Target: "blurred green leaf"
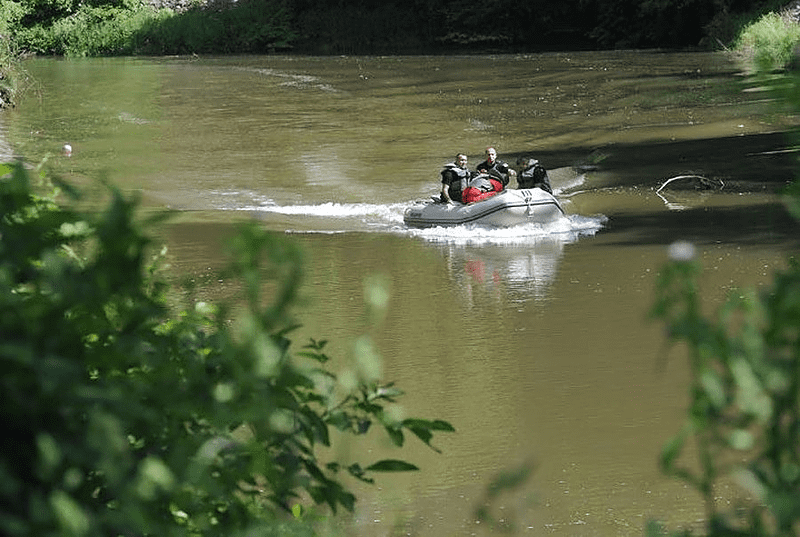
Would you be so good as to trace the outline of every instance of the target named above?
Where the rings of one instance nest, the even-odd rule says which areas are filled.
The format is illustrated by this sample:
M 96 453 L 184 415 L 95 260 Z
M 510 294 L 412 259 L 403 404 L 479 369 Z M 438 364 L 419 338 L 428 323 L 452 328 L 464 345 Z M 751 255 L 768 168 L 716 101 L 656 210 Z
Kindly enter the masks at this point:
M 768 394 L 764 391 L 760 381 L 747 361 L 739 357 L 732 362 L 731 371 L 738 387 L 737 396 L 737 401 L 742 411 L 754 416 L 762 422 L 767 422 L 772 414 L 772 401 Z
M 301 519 L 304 513 L 304 510 L 302 504 L 296 503 L 291 507 L 292 515 L 297 519 Z
M 416 418 L 410 418 L 403 421 L 403 425 L 409 427 L 413 427 L 421 429 L 426 429 L 432 431 L 451 432 L 455 432 L 454 427 L 449 422 L 442 420 L 428 420 Z
M 723 408 L 727 401 L 725 390 L 722 380 L 716 371 L 705 368 L 700 375 L 700 380 L 711 403 L 717 408 Z
M 752 449 L 754 442 L 753 434 L 748 431 L 738 429 L 733 431 L 732 431 L 729 437 L 730 446 L 734 449 L 742 451 Z
M 487 485 L 486 491 L 489 498 L 497 496 L 504 492 L 516 489 L 525 483 L 529 479 L 533 472 L 533 466 L 525 464 L 516 468 L 512 468 L 501 472 Z
M 395 472 L 416 471 L 420 469 L 414 465 L 404 461 L 398 460 L 387 459 L 376 462 L 366 468 L 367 471 L 382 472 Z
M 662 448 L 660 460 L 661 467 L 666 471 L 671 471 L 674 467 L 675 462 L 680 455 L 684 447 L 690 432 L 690 427 L 686 424 L 677 435 L 672 437 L 664 447 Z
M 401 429 L 393 425 L 389 425 L 384 427 L 391 440 L 395 446 L 402 447 L 404 443 L 404 437 L 403 433 Z
M 73 537 L 80 537 L 89 534 L 91 524 L 91 520 L 89 516 L 75 499 L 66 493 L 60 490 L 54 490 L 50 497 L 50 503 L 57 518 L 63 533 L 61 534 Z

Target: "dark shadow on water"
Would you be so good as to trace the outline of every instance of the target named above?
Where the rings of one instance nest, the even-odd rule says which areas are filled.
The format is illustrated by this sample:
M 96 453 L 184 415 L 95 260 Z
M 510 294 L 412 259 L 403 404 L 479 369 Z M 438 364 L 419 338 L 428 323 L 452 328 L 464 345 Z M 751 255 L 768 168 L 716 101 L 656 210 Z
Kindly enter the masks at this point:
M 643 192 L 655 192 L 664 182 L 673 177 L 690 174 L 722 181 L 722 194 L 779 193 L 796 178 L 800 169 L 799 153 L 793 149 L 791 133 L 777 132 L 773 133 L 684 141 L 651 142 L 639 144 L 612 144 L 595 148 L 575 148 L 564 151 L 536 153 L 536 157 L 550 168 L 575 166 L 585 173 L 585 182 L 576 188 L 582 191 L 609 189 L 637 189 Z M 632 245 L 669 244 L 677 240 L 687 240 L 699 244 L 727 243 L 748 246 L 772 246 L 793 251 L 800 249 L 800 223 L 790 216 L 785 206 L 780 201 L 747 203 L 747 198 L 740 198 L 742 204 L 716 206 L 712 204 L 667 211 L 623 211 L 607 214 L 608 222 L 600 234 L 604 236 L 603 244 Z M 691 182 L 676 182 L 667 188 L 693 187 Z M 707 196 L 716 196 L 715 192 L 709 191 Z M 681 195 L 676 189 L 673 194 Z
M 650 142 L 639 144 L 612 144 L 595 147 L 579 147 L 556 151 L 537 151 L 530 153 L 549 169 L 573 166 L 586 173 L 587 182 L 582 188 L 599 188 L 623 186 L 639 186 L 656 187 L 671 177 L 691 173 L 723 181 L 727 192 L 770 192 L 779 191 L 795 178 L 798 170 L 798 152 L 792 151 L 790 134 L 782 132 L 693 140 Z M 507 161 L 514 162 L 521 154 L 502 155 Z
M 611 238 L 606 244 L 634 246 L 638 245 L 659 244 L 667 245 L 678 240 L 686 240 L 698 244 L 738 244 L 744 246 L 776 246 L 782 249 L 800 250 L 800 223 L 792 218 L 781 203 L 766 203 L 765 204 L 730 207 L 696 208 L 670 212 L 626 214 L 611 216 L 602 234 L 609 233 Z

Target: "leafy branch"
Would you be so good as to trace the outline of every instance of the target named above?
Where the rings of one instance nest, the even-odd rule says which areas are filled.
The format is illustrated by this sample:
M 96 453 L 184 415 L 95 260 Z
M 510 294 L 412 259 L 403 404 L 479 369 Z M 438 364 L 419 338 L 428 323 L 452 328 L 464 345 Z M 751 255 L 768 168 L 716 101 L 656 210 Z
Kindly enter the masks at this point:
M 55 195 L 68 190 L 44 182 L 50 193 L 36 195 L 22 163 L 0 168 L 0 402 L 5 428 L 0 451 L 0 534 L 20 536 L 65 535 L 252 535 L 284 533 L 308 535 L 303 504 L 353 510 L 356 498 L 337 477 L 342 470 L 363 481 L 373 482 L 373 473 L 415 470 L 414 464 L 392 459 L 369 463 L 319 460 L 318 447 L 331 445 L 331 427 L 356 436 L 366 434 L 372 423 L 380 423 L 400 447 L 407 430 L 431 447 L 434 433 L 454 431 L 446 421 L 414 419 L 392 422 L 384 408 L 403 394 L 392 384 L 364 380 L 336 400 L 337 375 L 327 370 L 326 340 L 313 340 L 295 353 L 289 335 L 298 328 L 289 314 L 302 280 L 303 255 L 294 243 L 253 226 L 243 226 L 232 243 L 234 259 L 229 272 L 242 282 L 246 311 L 232 323 L 230 309 L 199 302 L 174 315 L 168 285 L 159 279 L 158 254 L 153 265 L 145 264 L 153 245 L 135 216 L 137 204 L 110 186 L 111 202 L 107 211 L 83 214 L 60 206 Z

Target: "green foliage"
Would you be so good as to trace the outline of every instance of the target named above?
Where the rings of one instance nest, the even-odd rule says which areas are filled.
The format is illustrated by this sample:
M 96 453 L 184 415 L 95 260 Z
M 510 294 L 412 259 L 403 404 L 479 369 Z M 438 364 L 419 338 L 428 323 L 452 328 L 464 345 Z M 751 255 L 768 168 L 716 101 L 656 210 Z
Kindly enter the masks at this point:
M 383 53 L 418 48 L 423 46 L 425 29 L 431 22 L 419 19 L 419 13 L 410 2 L 386 2 L 366 9 L 356 2 L 348 2 L 341 4 L 329 3 L 299 12 L 296 16 L 297 36 L 301 46 L 331 54 Z M 424 11 L 430 11 L 430 6 L 425 6 Z
M 83 7 L 102 7 L 131 10 L 136 9 L 144 2 L 138 0 L 13 0 L 14 8 L 19 14 L 25 26 L 30 26 L 40 24 L 49 24 L 56 20 L 70 16 L 76 13 Z M 6 8 L 12 6 L 2 6 Z
M 161 54 L 222 53 L 264 53 L 288 47 L 295 35 L 292 29 L 290 12 L 282 0 L 241 0 L 235 3 L 222 2 L 206 6 L 196 6 L 182 13 L 174 13 L 164 10 L 144 22 L 132 37 L 129 48 L 132 53 Z
M 13 105 L 17 86 L 17 64 L 14 46 L 10 37 L 11 27 L 18 22 L 22 15 L 22 11 L 18 4 L 10 0 L 0 0 L 0 109 Z
M 523 486 L 530 478 L 534 470 L 533 464 L 523 463 L 517 467 L 506 469 L 498 474 L 486 485 L 483 496 L 477 503 L 474 512 L 475 520 L 491 529 L 493 533 L 506 534 L 516 534 L 519 530 L 514 510 L 505 508 L 496 508 L 495 503 L 505 494 L 512 494 Z M 492 511 L 500 511 L 499 514 Z
M 31 53 L 76 56 L 151 54 L 230 53 L 261 53 L 288 46 L 293 35 L 290 29 L 288 12 L 280 0 L 242 0 L 233 4 L 196 5 L 184 12 L 176 13 L 169 9 L 156 10 L 148 5 L 131 2 L 90 2 L 78 4 L 66 15 L 43 18 L 26 16 L 18 17 L 12 26 L 14 38 L 19 48 Z
M 743 14 L 761 13 L 782 1 L 778 0 L 743 2 L 736 0 L 568 0 L 560 3 L 543 0 L 499 0 L 489 3 L 476 0 L 230 0 L 196 0 L 190 8 L 154 10 L 149 3 L 136 0 L 0 0 L 0 6 L 12 24 L 11 34 L 21 50 L 45 54 L 92 55 L 135 54 L 258 53 L 292 49 L 313 53 L 362 54 L 431 52 L 437 50 L 492 50 L 527 51 L 654 47 L 673 48 L 725 45 L 741 23 Z
M 233 4 L 196 5 L 181 14 L 168 9 L 155 10 L 147 5 L 130 5 L 123 3 L 100 2 L 81 4 L 71 15 L 35 24 L 16 24 L 14 35 L 20 49 L 40 54 L 52 54 L 70 56 L 84 56 L 148 54 L 239 53 L 261 53 L 288 46 L 293 35 L 290 29 L 288 12 L 280 0 L 242 0 Z
M 19 8 L 24 12 L 23 18 L 25 24 L 48 23 L 55 19 L 68 16 L 72 13 L 79 4 L 79 0 L 22 0 L 18 2 Z
M 26 13 L 27 13 L 21 2 L 19 2 L 12 0 L 0 0 L 0 32 L 5 35 L 9 32 L 11 28 L 18 24 Z
M 583 0 L 582 4 L 596 12 L 595 26 L 591 30 L 592 37 L 604 48 L 697 47 L 704 36 L 704 26 L 710 19 L 717 8 L 715 0 L 685 0 L 678 2 L 671 0 Z
M 160 221 L 160 217 L 140 225 L 135 218 L 136 202 L 111 189 L 112 202 L 104 212 L 84 214 L 57 206 L 54 194 L 75 194 L 62 183 L 46 197 L 36 196 L 22 163 L 0 169 L 0 321 L 0 407 L 4 429 L 0 446 L 0 533 L 11 536 L 202 535 L 312 535 L 302 505 L 325 504 L 333 511 L 352 508 L 356 499 L 339 480 L 340 473 L 371 483 L 375 472 L 412 470 L 413 466 L 397 459 L 367 463 L 318 460 L 318 447 L 331 445 L 331 427 L 353 435 L 364 435 L 379 423 L 398 446 L 408 431 L 430 445 L 434 433 L 454 430 L 447 422 L 417 419 L 393 420 L 388 409 L 402 394 L 395 386 L 362 376 L 348 389 L 326 367 L 325 341 L 312 341 L 299 352 L 292 351 L 290 312 L 302 276 L 302 253 L 286 237 L 273 235 L 253 226 L 244 227 L 232 246 L 237 255 L 230 271 L 242 280 L 247 308 L 241 318 L 231 324 L 226 309 L 199 303 L 174 316 L 166 303 L 169 287 L 158 278 L 157 263 L 147 264 L 151 244 L 141 227 Z M 265 295 L 264 278 L 275 281 Z M 52 188 L 40 174 L 41 188 Z
M 664 268 L 659 277 L 657 302 L 652 313 L 665 322 L 671 340 L 685 342 L 688 348 L 691 377 L 690 402 L 686 423 L 680 432 L 664 446 L 661 456 L 661 466 L 666 473 L 684 480 L 701 494 L 705 504 L 709 535 L 748 535 L 752 536 L 795 535 L 800 521 L 800 264 L 793 259 L 788 269 L 777 274 L 772 285 L 762 293 L 742 292 L 732 294 L 712 319 L 701 312 L 701 295 L 697 283 L 700 267 L 696 260 L 679 256 Z M 737 481 L 755 501 L 752 506 L 740 506 L 732 512 L 723 512 L 716 501 L 715 486 L 728 477 Z M 698 464 L 688 465 L 680 459 L 688 444 L 693 439 Z
M 785 69 L 793 59 L 795 50 L 800 44 L 800 24 L 790 21 L 776 13 L 771 12 L 764 15 L 756 21 L 744 28 L 737 40 L 736 46 L 737 50 L 744 54 L 753 64 L 752 68 L 756 72 L 762 72 L 766 73 L 781 69 Z
M 49 25 L 37 25 L 18 31 L 16 38 L 20 47 L 29 52 L 70 56 L 88 56 L 125 54 L 131 52 L 131 41 L 136 32 L 156 15 L 151 9 L 140 9 L 132 10 L 113 7 L 102 7 L 83 6 L 72 16 L 58 19 Z

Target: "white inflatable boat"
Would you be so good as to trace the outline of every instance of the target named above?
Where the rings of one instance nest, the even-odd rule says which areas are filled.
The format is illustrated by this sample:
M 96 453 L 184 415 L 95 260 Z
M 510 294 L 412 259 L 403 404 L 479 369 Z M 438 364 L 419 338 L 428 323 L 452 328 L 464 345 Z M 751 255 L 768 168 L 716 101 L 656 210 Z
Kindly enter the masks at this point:
M 442 226 L 454 226 L 466 224 L 477 224 L 494 227 L 508 227 L 526 223 L 549 223 L 563 217 L 565 213 L 556 198 L 547 192 L 538 188 L 531 189 L 507 189 L 487 199 L 469 204 L 455 203 L 444 203 L 433 201 L 408 208 L 404 214 L 404 221 L 407 226 L 424 228 Z

